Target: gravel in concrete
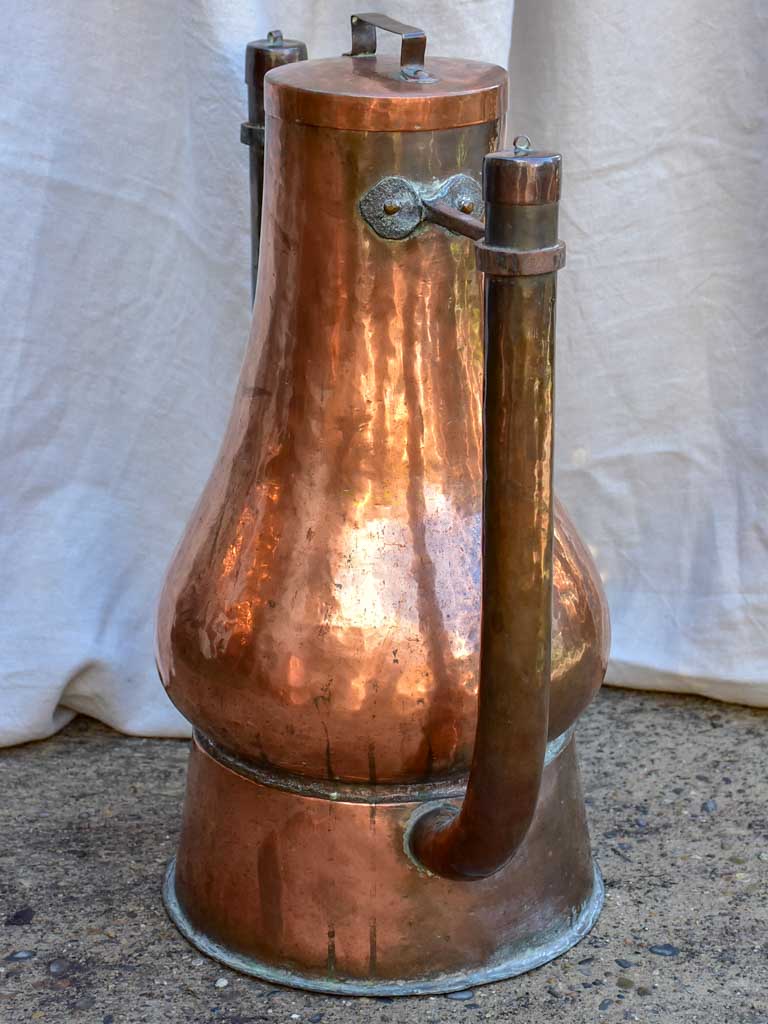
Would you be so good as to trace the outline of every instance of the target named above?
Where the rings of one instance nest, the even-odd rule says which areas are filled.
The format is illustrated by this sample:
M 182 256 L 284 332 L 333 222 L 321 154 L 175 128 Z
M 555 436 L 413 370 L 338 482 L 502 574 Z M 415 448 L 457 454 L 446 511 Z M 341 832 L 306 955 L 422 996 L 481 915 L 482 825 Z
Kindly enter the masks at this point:
M 592 935 L 559 960 L 528 975 L 449 997 L 353 1000 L 312 995 L 259 983 L 202 957 L 178 935 L 166 917 L 159 897 L 163 871 L 177 841 L 187 743 L 124 737 L 82 717 L 53 739 L 0 753 L 2 788 L 0 864 L 0 1021 L 99 1024 L 250 1024 L 255 1022 L 465 1024 L 483 1020 L 573 1024 L 626 1021 L 722 1024 L 768 1024 L 768 714 L 687 698 L 606 689 L 581 722 L 579 742 L 594 845 L 606 882 L 608 900 Z

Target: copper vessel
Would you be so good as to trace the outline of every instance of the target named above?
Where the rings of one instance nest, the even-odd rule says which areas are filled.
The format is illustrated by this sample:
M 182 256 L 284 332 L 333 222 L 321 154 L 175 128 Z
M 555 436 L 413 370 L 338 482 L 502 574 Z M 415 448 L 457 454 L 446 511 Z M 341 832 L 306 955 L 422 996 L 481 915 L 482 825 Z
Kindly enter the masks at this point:
M 552 492 L 553 370 L 556 275 L 565 258 L 557 233 L 561 164 L 558 154 L 533 152 L 525 140 L 497 153 L 504 126 L 507 73 L 490 64 L 425 57 L 425 34 L 379 15 L 353 16 L 351 53 L 339 59 L 294 62 L 265 75 L 266 145 L 258 279 L 250 341 L 229 425 L 216 465 L 170 567 L 159 609 L 156 658 L 170 698 L 195 726 L 180 847 L 166 877 L 165 903 L 178 928 L 203 952 L 257 977 L 325 992 L 368 995 L 444 992 L 521 973 L 558 956 L 585 935 L 601 910 L 602 886 L 591 856 L 573 737 L 575 722 L 602 683 L 608 648 L 608 617 L 597 571 Z M 375 55 L 377 26 L 403 36 L 401 60 Z

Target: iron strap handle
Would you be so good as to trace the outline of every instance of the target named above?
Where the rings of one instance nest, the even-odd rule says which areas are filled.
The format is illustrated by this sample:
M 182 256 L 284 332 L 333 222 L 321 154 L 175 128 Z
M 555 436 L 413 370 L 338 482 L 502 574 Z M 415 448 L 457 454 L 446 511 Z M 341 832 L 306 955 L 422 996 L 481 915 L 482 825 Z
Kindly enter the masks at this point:
M 348 55 L 353 57 L 375 55 L 377 48 L 377 28 L 398 35 L 402 37 L 401 56 L 401 77 L 406 80 L 428 84 L 438 81 L 424 67 L 426 44 L 426 34 L 422 29 L 402 23 L 383 14 L 375 13 L 364 13 L 351 15 L 352 46 Z
M 558 260 L 557 218 L 560 187 L 560 158 L 558 154 L 522 153 L 516 149 L 487 155 L 483 167 L 483 190 L 486 203 L 485 238 L 476 243 L 480 267 L 484 272 L 484 329 L 482 595 L 478 718 L 472 764 L 462 807 L 433 804 L 416 812 L 407 831 L 407 844 L 416 862 L 437 875 L 456 880 L 482 879 L 498 872 L 516 854 L 526 837 L 536 809 L 546 759 L 551 668 L 553 521 L 552 481 L 554 321 Z

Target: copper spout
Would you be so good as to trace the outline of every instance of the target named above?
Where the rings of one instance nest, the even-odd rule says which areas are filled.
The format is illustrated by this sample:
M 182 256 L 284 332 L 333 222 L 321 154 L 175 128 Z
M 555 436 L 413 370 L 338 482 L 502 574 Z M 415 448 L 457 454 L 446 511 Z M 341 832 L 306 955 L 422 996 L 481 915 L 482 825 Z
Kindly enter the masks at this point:
M 485 271 L 485 380 L 483 400 L 483 441 L 482 596 L 479 701 L 475 748 L 465 797 L 460 811 L 447 804 L 418 817 L 410 839 L 416 858 L 433 873 L 455 880 L 484 878 L 496 873 L 512 858 L 527 833 L 537 805 L 547 740 L 551 660 L 553 520 L 552 473 L 553 435 L 553 374 L 556 274 L 564 249 L 557 241 L 557 206 L 560 184 L 560 156 L 552 154 L 521 153 L 517 150 L 486 155 L 483 171 L 486 218 L 485 241 L 478 242 L 478 266 Z
M 249 42 L 246 48 L 245 79 L 248 89 L 248 121 L 241 125 L 241 142 L 249 146 L 251 233 L 251 302 L 255 296 L 259 253 L 264 171 L 264 141 L 265 129 L 264 78 L 267 72 L 273 68 L 300 61 L 307 60 L 307 46 L 301 41 L 284 39 L 280 29 L 270 31 L 266 39 Z

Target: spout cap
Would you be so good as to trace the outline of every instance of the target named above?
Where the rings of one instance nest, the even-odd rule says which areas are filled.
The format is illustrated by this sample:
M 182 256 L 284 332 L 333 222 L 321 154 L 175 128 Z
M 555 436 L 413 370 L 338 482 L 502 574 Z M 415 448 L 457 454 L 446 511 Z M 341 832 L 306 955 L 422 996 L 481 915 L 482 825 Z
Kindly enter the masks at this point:
M 297 40 L 283 38 L 282 30 L 276 29 L 269 32 L 267 38 L 249 42 L 246 48 L 245 82 L 249 84 L 260 84 L 266 72 L 275 67 L 294 62 L 307 60 L 307 48 L 305 43 Z
M 263 128 L 265 119 L 264 100 L 264 77 L 270 71 L 288 64 L 307 61 L 307 48 L 305 43 L 291 39 L 285 39 L 281 31 L 277 29 L 269 32 L 267 38 L 249 42 L 246 48 L 245 71 L 245 81 L 248 86 L 248 110 L 250 123 Z
M 515 148 L 488 154 L 485 158 L 483 168 L 483 190 L 486 203 L 517 206 L 544 205 L 558 202 L 561 194 L 561 155 L 556 153 L 533 151 L 517 146 Z

